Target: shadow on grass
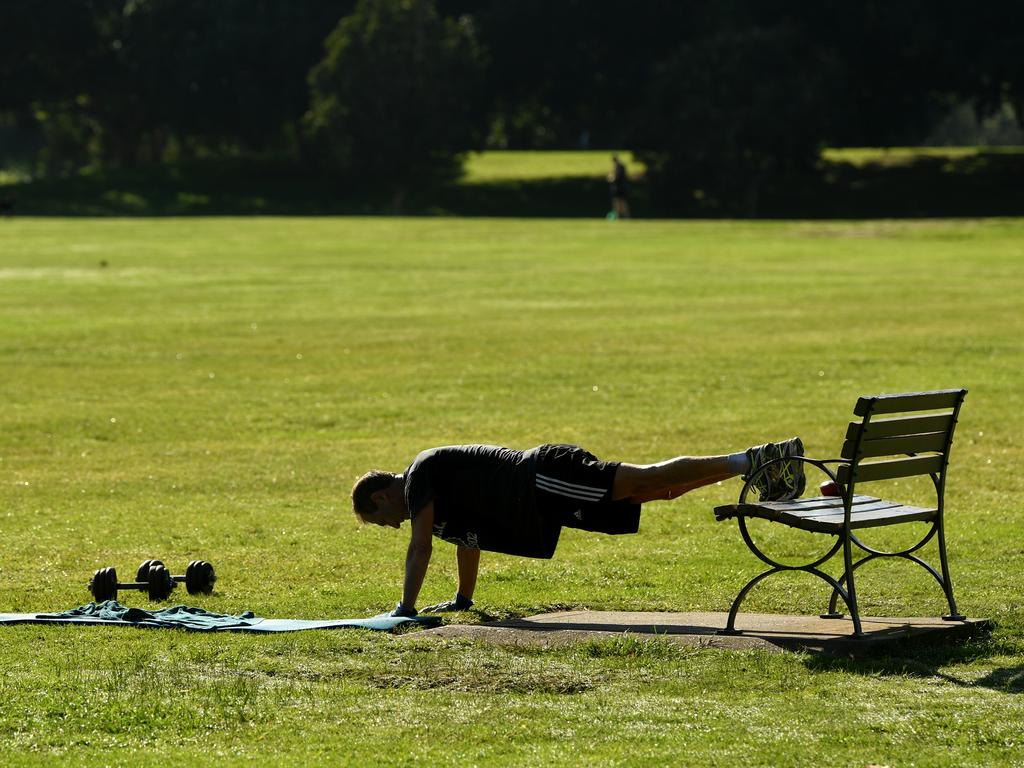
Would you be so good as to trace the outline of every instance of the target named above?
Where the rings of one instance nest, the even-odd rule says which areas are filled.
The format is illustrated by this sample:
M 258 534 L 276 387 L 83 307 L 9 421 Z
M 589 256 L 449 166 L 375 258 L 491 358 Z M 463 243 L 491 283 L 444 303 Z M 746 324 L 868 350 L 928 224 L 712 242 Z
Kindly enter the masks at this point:
M 941 671 L 953 665 L 981 662 L 1009 657 L 1018 660 L 1022 657 L 1019 644 L 986 637 L 963 644 L 937 644 L 926 646 L 913 646 L 912 655 L 895 654 L 872 658 L 856 658 L 815 655 L 806 657 L 805 664 L 811 671 L 838 671 L 869 676 L 909 677 L 940 680 L 965 688 L 983 687 L 1011 694 L 1024 693 L 1024 663 L 1017 663 L 1006 666 L 997 666 L 978 678 Z
M 568 178 L 480 183 L 435 182 L 409 192 L 398 207 L 390 191 L 363 186 L 355 196 L 350 187 L 287 164 L 258 161 L 221 161 L 85 174 L 66 179 L 53 179 L 0 186 L 0 198 L 8 202 L 14 215 L 97 216 L 290 215 L 383 215 L 602 218 L 609 208 L 607 184 L 600 178 Z M 1024 175 L 1024 152 L 992 150 L 957 157 L 913 156 L 895 162 L 858 163 L 824 160 L 815 174 L 774 179 L 761 193 L 757 218 L 831 218 L 1024 216 L 1024 196 L 1019 192 Z M 642 180 L 635 185 L 632 203 L 635 215 L 642 218 L 744 217 L 747 213 L 736 205 L 701 202 L 687 194 L 685 202 L 655 204 Z

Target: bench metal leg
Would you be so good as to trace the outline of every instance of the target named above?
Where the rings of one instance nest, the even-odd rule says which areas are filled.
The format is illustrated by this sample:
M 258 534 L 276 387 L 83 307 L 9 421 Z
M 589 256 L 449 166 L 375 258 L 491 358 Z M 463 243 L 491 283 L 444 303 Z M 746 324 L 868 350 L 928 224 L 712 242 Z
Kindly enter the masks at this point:
M 953 593 L 953 589 L 949 569 L 945 542 L 943 518 L 940 514 L 937 524 L 938 532 L 938 545 L 942 575 L 940 580 L 949 606 L 950 614 L 941 618 L 947 621 L 965 621 L 967 617 L 958 611 Z
M 852 548 L 853 544 L 851 536 L 844 536 L 844 576 L 846 577 L 847 589 L 846 602 L 851 613 L 851 617 L 854 625 L 854 636 L 859 636 L 863 635 L 856 596 L 854 576 L 854 571 L 852 563 Z M 838 588 L 838 581 L 836 585 Z
M 882 552 L 865 548 L 870 553 L 853 564 L 838 580 L 840 585 L 847 582 L 848 576 L 852 579 L 853 572 L 864 564 L 878 558 L 889 557 L 899 557 L 917 564 L 930 573 L 943 590 L 950 607 L 950 615 L 941 617 L 948 621 L 966 621 L 966 616 L 958 613 L 953 595 L 951 583 L 948 574 L 948 567 L 943 556 L 942 538 L 940 532 L 940 558 L 943 564 L 943 573 L 941 574 L 931 565 L 919 557 L 908 552 L 918 549 L 917 545 L 906 552 Z M 843 614 L 837 612 L 837 601 L 840 594 L 834 590 L 830 599 L 828 613 L 820 615 L 824 618 L 842 618 Z M 849 591 L 854 592 L 852 583 Z
M 808 573 L 819 577 L 832 587 L 835 593 L 842 597 L 851 613 L 854 625 L 853 636 L 862 636 L 860 621 L 853 600 L 836 579 L 814 567 L 808 566 L 780 566 L 768 570 L 752 578 L 741 590 L 731 605 L 726 628 L 717 631 L 717 634 L 728 635 L 735 635 L 742 634 L 742 630 L 736 629 L 735 624 L 740 606 L 750 591 L 760 582 L 773 574 L 788 571 L 799 571 Z
M 826 554 L 808 565 L 798 566 L 791 566 L 776 562 L 763 553 L 754 543 L 747 529 L 744 518 L 739 517 L 739 526 L 744 539 L 751 551 L 761 560 L 772 567 L 751 579 L 741 590 L 732 603 L 729 614 L 726 627 L 716 633 L 724 635 L 735 635 L 742 634 L 742 630 L 736 630 L 735 623 L 740 606 L 750 591 L 760 582 L 773 574 L 785 571 L 802 571 L 819 577 L 832 587 L 834 596 L 841 596 L 850 611 L 854 626 L 854 636 L 862 636 L 862 630 L 853 592 L 843 588 L 842 583 L 820 570 L 818 566 L 826 562 L 836 553 L 843 542 L 838 539 Z M 844 558 L 848 563 L 851 558 L 850 541 L 845 541 Z M 848 565 L 847 572 L 852 574 L 852 569 Z
M 731 606 L 726 628 L 717 631 L 717 634 L 728 635 L 736 635 L 743 633 L 735 628 L 735 621 L 741 604 L 751 589 L 762 580 L 775 573 L 786 569 L 780 567 L 771 569 L 760 574 L 752 579 L 743 587 L 734 600 Z
M 879 553 L 872 553 L 853 563 L 851 567 L 838 578 L 839 585 L 846 584 L 848 575 L 852 576 L 853 572 L 862 565 L 876 558 L 886 556 Z M 829 604 L 828 613 L 823 615 L 823 617 L 834 618 L 842 617 L 845 615 L 836 611 L 839 594 L 833 590 Z

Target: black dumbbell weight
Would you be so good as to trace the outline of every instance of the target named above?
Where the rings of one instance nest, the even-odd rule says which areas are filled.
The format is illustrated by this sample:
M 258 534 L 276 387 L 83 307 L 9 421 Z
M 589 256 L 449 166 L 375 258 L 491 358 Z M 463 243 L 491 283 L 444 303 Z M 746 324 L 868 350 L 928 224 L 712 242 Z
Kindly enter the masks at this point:
M 216 581 L 216 575 L 213 567 L 208 561 L 196 560 L 189 562 L 185 575 L 169 576 L 174 583 L 184 583 L 189 594 L 210 594 L 213 590 L 213 586 Z M 137 569 L 136 579 L 139 583 L 147 580 L 149 571 L 154 566 L 164 566 L 161 560 L 145 560 Z
M 96 571 L 89 584 L 89 588 L 96 602 L 102 602 L 108 600 L 117 600 L 118 590 L 129 589 L 147 592 L 151 600 L 158 601 L 165 600 L 171 593 L 175 586 L 175 582 L 166 568 L 161 565 L 156 565 L 147 569 L 146 578 L 135 582 L 125 583 L 118 582 L 116 571 L 113 567 L 102 568 Z

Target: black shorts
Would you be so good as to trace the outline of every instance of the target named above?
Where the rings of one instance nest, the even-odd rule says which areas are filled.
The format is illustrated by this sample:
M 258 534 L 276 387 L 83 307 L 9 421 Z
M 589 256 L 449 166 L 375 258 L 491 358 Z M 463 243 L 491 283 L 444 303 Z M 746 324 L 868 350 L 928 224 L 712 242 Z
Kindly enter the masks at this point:
M 612 534 L 636 533 L 639 529 L 640 505 L 624 500 L 613 501 L 611 497 L 615 475 L 621 463 L 598 460 L 594 455 L 575 445 L 547 445 L 539 447 L 536 468 L 536 498 L 538 507 L 546 517 L 567 527 Z

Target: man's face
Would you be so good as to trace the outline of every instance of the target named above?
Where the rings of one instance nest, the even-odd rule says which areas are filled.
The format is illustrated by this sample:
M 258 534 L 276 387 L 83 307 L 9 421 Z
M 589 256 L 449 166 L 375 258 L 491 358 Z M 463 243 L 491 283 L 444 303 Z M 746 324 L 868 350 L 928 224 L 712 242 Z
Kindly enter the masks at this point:
M 404 495 L 399 487 L 397 491 L 393 485 L 391 488 L 376 492 L 370 496 L 376 504 L 376 511 L 363 517 L 367 523 L 399 529 L 402 522 L 410 518 L 405 506 Z

